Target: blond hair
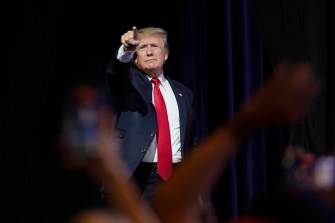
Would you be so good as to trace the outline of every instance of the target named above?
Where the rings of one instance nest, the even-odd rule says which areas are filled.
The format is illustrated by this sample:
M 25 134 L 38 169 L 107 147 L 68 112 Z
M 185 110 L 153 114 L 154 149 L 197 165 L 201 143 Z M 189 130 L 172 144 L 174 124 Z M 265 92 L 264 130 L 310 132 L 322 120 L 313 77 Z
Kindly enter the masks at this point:
M 167 31 L 160 27 L 146 27 L 138 30 L 138 34 L 141 35 L 159 35 L 163 41 L 164 45 L 164 46 L 168 51 L 169 49 L 168 39 L 168 35 Z

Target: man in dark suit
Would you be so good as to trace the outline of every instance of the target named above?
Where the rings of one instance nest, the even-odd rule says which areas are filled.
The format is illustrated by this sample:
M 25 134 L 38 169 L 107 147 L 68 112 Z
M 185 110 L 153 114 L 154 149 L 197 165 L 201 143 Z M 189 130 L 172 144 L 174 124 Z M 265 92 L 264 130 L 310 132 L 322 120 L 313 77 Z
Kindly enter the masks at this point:
M 157 173 L 157 131 L 158 127 L 153 92 L 154 85 L 151 82 L 152 78 L 158 78 L 160 81 L 159 87 L 165 101 L 168 119 L 168 127 L 165 131 L 170 131 L 171 150 L 173 167 L 181 163 L 187 154 L 194 150 L 197 140 L 197 131 L 196 116 L 194 110 L 193 99 L 193 95 L 190 89 L 175 80 L 170 79 L 164 72 L 163 67 L 169 55 L 169 48 L 167 36 L 167 32 L 163 29 L 158 27 L 147 27 L 138 30 L 134 27 L 121 36 L 121 46 L 111 60 L 107 69 L 107 83 L 111 99 L 112 108 L 117 118 L 115 124 L 118 140 L 120 143 L 119 152 L 129 171 L 128 181 L 131 177 L 137 183 L 144 199 L 150 199 L 158 183 L 164 181 L 162 177 Z

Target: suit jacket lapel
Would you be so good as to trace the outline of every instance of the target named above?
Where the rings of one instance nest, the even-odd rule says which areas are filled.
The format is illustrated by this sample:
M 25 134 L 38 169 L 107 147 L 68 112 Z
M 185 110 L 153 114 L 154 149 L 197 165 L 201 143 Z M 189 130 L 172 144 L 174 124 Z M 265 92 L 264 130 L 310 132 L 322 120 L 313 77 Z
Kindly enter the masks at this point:
M 139 70 L 138 69 L 134 69 L 133 72 L 134 75 L 131 76 L 131 83 L 141 95 L 144 100 L 151 103 L 152 101 L 152 85 L 146 75 Z

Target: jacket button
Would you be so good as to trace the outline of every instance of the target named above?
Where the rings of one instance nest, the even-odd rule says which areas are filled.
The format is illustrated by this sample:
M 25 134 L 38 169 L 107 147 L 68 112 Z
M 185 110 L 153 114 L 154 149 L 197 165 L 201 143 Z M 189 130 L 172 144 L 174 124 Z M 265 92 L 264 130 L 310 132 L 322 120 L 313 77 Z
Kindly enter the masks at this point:
M 142 153 L 146 153 L 146 149 L 142 149 L 141 151 Z
M 155 136 L 155 133 L 152 133 L 150 134 L 152 138 L 153 137 Z

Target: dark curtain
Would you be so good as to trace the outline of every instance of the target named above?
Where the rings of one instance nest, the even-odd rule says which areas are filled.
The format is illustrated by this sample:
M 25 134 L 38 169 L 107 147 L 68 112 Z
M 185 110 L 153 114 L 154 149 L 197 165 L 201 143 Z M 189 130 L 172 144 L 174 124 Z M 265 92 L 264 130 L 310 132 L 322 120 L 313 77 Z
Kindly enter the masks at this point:
M 334 5 L 333 1 L 323 0 L 319 1 L 307 0 L 288 1 L 284 0 L 267 1 L 259 0 L 252 0 L 254 10 L 262 31 L 267 51 L 271 59 L 271 63 L 275 64 L 285 59 L 294 62 L 301 60 L 305 60 L 311 64 L 317 77 L 321 80 L 321 91 L 315 99 L 311 102 L 312 106 L 307 117 L 299 122 L 294 124 L 290 128 L 290 144 L 300 147 L 318 154 L 323 154 L 332 152 L 334 145 L 334 105 L 333 101 L 334 91 L 333 87 L 334 83 L 334 15 Z
M 334 6 L 331 1 L 276 1 L 220 0 L 207 1 L 201 0 L 127 1 L 88 1 L 51 0 L 47 1 L 11 1 L 1 8 L 3 35 L 1 45 L 3 56 L 1 97 L 2 101 L 1 118 L 1 156 L 4 205 L 4 218 L 8 222 L 63 222 L 76 212 L 95 205 L 99 196 L 99 188 L 87 175 L 84 170 L 69 171 L 60 162 L 61 154 L 57 146 L 57 142 L 64 103 L 70 89 L 78 83 L 88 83 L 104 87 L 106 65 L 120 43 L 120 36 L 133 26 L 163 26 L 169 33 L 171 49 L 166 69 L 170 76 L 189 86 L 195 94 L 201 134 L 204 138 L 220 124 L 229 119 L 239 107 L 266 78 L 275 64 L 282 59 L 296 60 L 301 58 L 309 59 L 324 82 L 325 87 L 322 93 L 314 102 L 309 116 L 289 129 L 280 126 L 257 131 L 251 135 L 213 188 L 212 197 L 219 219 L 225 219 L 241 215 L 249 210 L 254 198 L 277 186 L 281 176 L 281 158 L 283 149 L 289 142 L 320 152 L 331 149 L 334 143 L 333 130 L 333 67 L 333 16 L 331 12 Z

